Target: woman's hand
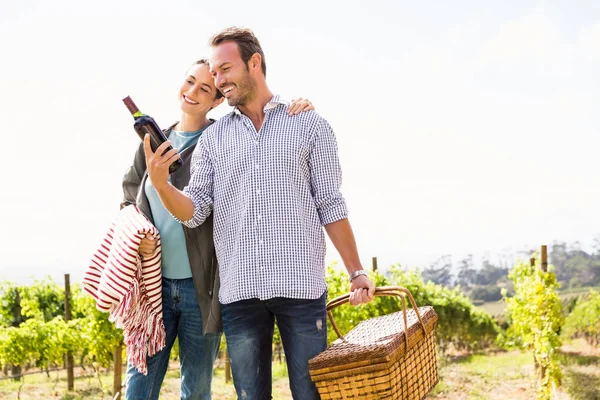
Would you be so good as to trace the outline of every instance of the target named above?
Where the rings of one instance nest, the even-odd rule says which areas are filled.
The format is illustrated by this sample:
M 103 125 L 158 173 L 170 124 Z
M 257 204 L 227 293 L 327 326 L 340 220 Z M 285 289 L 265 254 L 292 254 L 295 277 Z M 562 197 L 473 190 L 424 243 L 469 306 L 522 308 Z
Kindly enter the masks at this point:
M 152 184 L 158 192 L 168 184 L 169 170 L 169 166 L 178 159 L 181 157 L 175 148 L 174 148 L 165 153 L 163 152 L 171 145 L 171 141 L 167 140 L 157 148 L 155 153 L 152 151 L 150 143 L 150 138 L 149 134 L 145 134 L 143 143 L 148 173 Z
M 300 97 L 301 98 L 295 99 L 293 99 L 288 107 L 288 115 L 293 116 L 291 115 L 296 115 L 304 111 L 315 110 L 314 106 L 308 99 L 304 99 Z
M 145 237 L 141 241 L 139 247 L 138 252 L 143 258 L 147 258 L 152 256 L 155 252 L 157 247 L 157 242 L 153 235 L 147 233 Z

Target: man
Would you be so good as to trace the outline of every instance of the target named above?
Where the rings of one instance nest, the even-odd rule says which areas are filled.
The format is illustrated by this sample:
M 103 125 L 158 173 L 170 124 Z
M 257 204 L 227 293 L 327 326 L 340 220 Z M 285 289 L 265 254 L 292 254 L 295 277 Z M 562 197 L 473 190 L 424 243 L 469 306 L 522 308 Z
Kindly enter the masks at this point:
M 287 359 L 290 386 L 294 399 L 318 399 L 319 395 L 308 373 L 308 360 L 326 348 L 326 322 L 325 241 L 322 225 L 341 256 L 350 276 L 351 305 L 370 302 L 374 295 L 374 287 L 361 266 L 344 199 L 340 193 L 341 173 L 334 134 L 327 121 L 311 110 L 294 116 L 287 115 L 285 103 L 278 95 L 273 95 L 267 86 L 265 57 L 258 40 L 249 29 L 229 28 L 215 35 L 210 42 L 213 49 L 210 64 L 215 84 L 235 110 L 208 128 L 199 141 L 192 160 L 192 177 L 188 186 L 181 192 L 167 182 L 168 167 L 178 156 L 175 149 L 160 156 L 169 144 L 164 144 L 153 154 L 147 137 L 145 145 L 149 175 L 165 207 L 187 227 L 201 225 L 210 213 L 214 212 L 214 237 L 221 282 L 219 298 L 222 305 L 223 322 L 237 395 L 241 399 L 271 399 L 271 376 L 272 337 L 276 318 Z

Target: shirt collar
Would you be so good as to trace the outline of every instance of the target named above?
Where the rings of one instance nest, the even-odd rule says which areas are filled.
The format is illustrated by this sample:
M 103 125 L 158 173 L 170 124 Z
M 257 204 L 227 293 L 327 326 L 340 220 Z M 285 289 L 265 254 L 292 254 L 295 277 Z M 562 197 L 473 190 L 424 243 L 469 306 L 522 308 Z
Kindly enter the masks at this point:
M 277 94 L 275 94 L 269 102 L 265 105 L 264 110 L 265 112 L 272 109 L 277 107 L 280 103 L 281 104 L 288 106 L 289 102 L 283 99 L 283 97 Z M 242 115 L 241 111 L 239 110 L 237 106 L 233 108 L 233 112 L 238 115 Z

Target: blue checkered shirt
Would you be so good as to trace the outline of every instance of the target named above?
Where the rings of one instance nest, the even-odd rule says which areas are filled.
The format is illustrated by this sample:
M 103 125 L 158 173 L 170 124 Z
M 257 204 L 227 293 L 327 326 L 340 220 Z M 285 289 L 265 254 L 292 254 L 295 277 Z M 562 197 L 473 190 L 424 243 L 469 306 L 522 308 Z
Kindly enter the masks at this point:
M 263 125 L 258 133 L 249 118 L 236 109 L 210 126 L 201 137 L 192 157 L 191 180 L 183 192 L 193 200 L 194 214 L 191 220 L 180 222 L 192 228 L 201 224 L 214 211 L 214 240 L 219 266 L 221 284 L 219 298 L 222 304 L 253 298 L 264 300 L 277 297 L 304 299 L 316 299 L 326 291 L 325 272 L 325 257 L 326 247 L 323 226 L 348 217 L 346 203 L 340 192 L 341 173 L 335 136 L 328 122 L 312 110 L 293 116 L 287 115 L 287 104 L 277 95 L 264 107 L 265 115 Z

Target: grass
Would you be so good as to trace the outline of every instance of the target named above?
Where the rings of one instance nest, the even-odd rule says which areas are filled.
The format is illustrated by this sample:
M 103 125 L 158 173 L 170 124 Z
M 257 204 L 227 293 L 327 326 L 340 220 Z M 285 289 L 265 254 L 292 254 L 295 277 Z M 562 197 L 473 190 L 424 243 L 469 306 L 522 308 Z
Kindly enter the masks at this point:
M 75 387 L 76 391 L 67 391 L 67 382 L 66 371 L 51 372 L 49 378 L 45 373 L 33 374 L 24 376 L 21 381 L 16 381 L 9 379 L 0 381 L 0 398 L 5 399 L 16 399 L 20 388 L 20 398 L 24 400 L 35 399 L 79 400 L 88 399 L 97 399 L 108 400 L 113 398 L 110 394 L 113 378 L 112 374 L 101 374 L 100 379 L 102 383 L 102 388 L 97 377 L 91 374 L 87 375 L 85 371 L 77 369 L 76 374 Z
M 292 400 L 287 377 L 287 369 L 285 363 L 274 362 L 272 366 L 273 384 L 273 400 Z M 215 368 L 212 387 L 212 400 L 230 400 L 236 398 L 235 390 L 232 383 L 225 383 L 225 371 L 221 368 Z M 170 400 L 179 399 L 179 394 L 180 376 L 177 363 L 172 363 L 166 379 L 161 390 L 161 399 Z
M 448 400 L 512 399 L 516 400 L 535 399 L 536 393 L 533 360 L 531 355 L 517 351 L 510 351 L 444 359 L 440 363 L 440 382 L 428 397 L 429 399 Z M 566 344 L 561 349 L 559 359 L 563 376 L 562 385 L 557 391 L 557 399 L 590 400 L 600 400 L 600 349 L 593 349 L 582 340 L 577 340 Z
M 591 291 L 590 290 L 600 291 L 600 286 L 595 286 L 597 287 L 586 287 L 564 290 L 560 290 L 559 293 L 562 300 L 568 300 L 572 298 L 587 294 Z
M 482 309 L 490 315 L 493 316 L 500 316 L 504 314 L 506 308 L 506 304 L 503 299 L 498 301 L 488 302 L 484 303 L 478 307 Z
M 440 381 L 428 398 L 438 400 L 488 400 L 501 399 L 522 400 L 535 398 L 535 381 L 532 355 L 516 351 L 509 352 L 492 352 L 456 357 L 444 358 L 440 360 Z M 600 349 L 591 347 L 582 340 L 576 340 L 563 346 L 560 355 L 561 370 L 563 374 L 562 386 L 558 390 L 558 400 L 600 400 Z M 34 399 L 81 400 L 85 399 L 108 400 L 113 399 L 109 392 L 112 388 L 112 373 L 101 374 L 102 388 L 96 376 L 82 376 L 84 371 L 76 371 L 75 392 L 66 392 L 66 371 L 60 371 L 57 376 L 56 371 L 48 378 L 45 373 L 26 376 L 21 391 L 21 399 Z M 273 362 L 273 400 L 291 400 L 285 363 Z M 172 362 L 161 391 L 161 399 L 168 400 L 179 399 L 180 376 L 177 362 Z M 223 368 L 217 368 L 213 379 L 212 396 L 213 400 L 228 400 L 236 398 L 233 385 L 225 382 L 224 372 Z M 17 399 L 16 394 L 21 383 L 3 379 L 0 383 L 0 399 Z
M 464 399 L 474 400 L 483 399 L 526 399 L 535 398 L 535 388 L 532 381 L 533 371 L 533 363 L 530 355 L 517 352 L 505 352 L 507 353 L 483 354 L 444 360 L 441 361 L 440 370 L 440 382 L 428 398 L 453 400 Z
M 580 339 L 564 345 L 560 354 L 560 361 L 563 367 L 563 379 L 562 386 L 570 393 L 573 400 L 600 400 L 600 349 L 594 349 L 582 340 Z
M 24 400 L 36 399 L 77 400 L 91 399 L 100 400 L 113 400 L 112 392 L 113 378 L 112 372 L 106 371 L 100 375 L 100 382 L 97 376 L 89 374 L 79 369 L 75 370 L 75 391 L 67 391 L 67 382 L 66 371 L 51 372 L 49 377 L 44 373 L 26 375 L 22 381 L 7 379 L 0 381 L 0 399 L 16 399 L 20 388 L 20 398 Z M 286 363 L 273 362 L 273 400 L 291 400 L 291 395 L 288 383 Z M 171 362 L 162 387 L 160 398 L 166 400 L 180 399 L 180 373 L 178 369 L 178 362 Z M 225 374 L 223 368 L 215 368 L 214 373 L 212 391 L 212 400 L 230 400 L 236 398 L 234 387 L 232 383 L 225 383 Z M 122 382 L 125 383 L 125 368 L 123 368 Z

